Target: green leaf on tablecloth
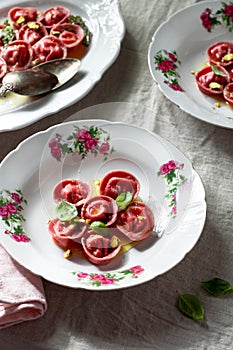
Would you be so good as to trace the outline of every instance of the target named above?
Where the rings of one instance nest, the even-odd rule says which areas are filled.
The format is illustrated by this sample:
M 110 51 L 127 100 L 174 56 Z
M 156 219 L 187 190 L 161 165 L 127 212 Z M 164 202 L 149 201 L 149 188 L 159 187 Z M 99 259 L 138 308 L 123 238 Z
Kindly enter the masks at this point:
M 178 307 L 181 312 L 188 317 L 189 317 L 195 320 L 203 320 L 204 318 L 204 308 L 202 304 L 199 299 L 195 296 L 190 294 L 178 294 Z
M 227 293 L 233 291 L 233 289 L 229 282 L 220 278 L 213 278 L 213 279 L 206 281 L 202 282 L 202 287 L 210 294 L 217 297 Z

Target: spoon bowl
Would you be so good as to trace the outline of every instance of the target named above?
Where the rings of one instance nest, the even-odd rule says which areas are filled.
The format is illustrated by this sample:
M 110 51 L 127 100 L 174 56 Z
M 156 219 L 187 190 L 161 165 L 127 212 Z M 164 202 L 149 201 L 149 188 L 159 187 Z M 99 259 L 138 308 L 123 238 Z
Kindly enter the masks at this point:
M 4 97 L 8 91 L 14 92 L 21 95 L 30 96 L 34 96 L 39 95 L 50 92 L 58 88 L 63 85 L 67 82 L 79 71 L 80 67 L 80 60 L 72 58 L 66 58 L 64 59 L 58 59 L 39 64 L 35 66 L 31 69 L 16 71 L 8 73 L 4 76 L 2 80 L 2 84 L 0 88 L 0 97 Z

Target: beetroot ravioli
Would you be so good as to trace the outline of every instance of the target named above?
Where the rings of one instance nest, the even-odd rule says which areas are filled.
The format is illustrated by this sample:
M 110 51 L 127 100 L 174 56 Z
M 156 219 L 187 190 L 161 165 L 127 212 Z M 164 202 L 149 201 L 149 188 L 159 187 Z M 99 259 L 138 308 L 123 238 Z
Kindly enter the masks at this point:
M 206 94 L 214 97 L 216 96 L 220 96 L 228 103 L 233 106 L 233 43 L 229 42 L 217 42 L 208 47 L 207 51 L 208 61 L 207 66 L 200 70 L 196 73 L 195 78 L 197 85 L 200 91 Z
M 94 189 L 99 193 L 92 196 L 91 186 L 83 181 L 72 179 L 63 180 L 56 185 L 53 191 L 53 198 L 56 204 L 56 217 L 48 222 L 48 230 L 56 244 L 64 250 L 73 250 L 77 247 L 81 248 L 88 260 L 94 264 L 99 265 L 107 264 L 120 253 L 122 245 L 122 241 L 140 241 L 146 238 L 152 234 L 154 227 L 154 216 L 152 210 L 143 202 L 138 197 L 140 187 L 140 183 L 134 175 L 125 171 L 118 170 L 107 173 L 100 182 L 98 188 Z
M 22 70 L 35 67 L 35 65 L 55 59 L 60 59 L 68 57 L 77 57 L 72 51 L 72 49 L 77 49 L 80 45 L 89 46 L 91 42 L 92 34 L 80 16 L 72 15 L 70 10 L 62 6 L 55 6 L 43 11 L 33 7 L 13 7 L 8 12 L 8 19 L 0 24 L 0 83 L 7 72 Z

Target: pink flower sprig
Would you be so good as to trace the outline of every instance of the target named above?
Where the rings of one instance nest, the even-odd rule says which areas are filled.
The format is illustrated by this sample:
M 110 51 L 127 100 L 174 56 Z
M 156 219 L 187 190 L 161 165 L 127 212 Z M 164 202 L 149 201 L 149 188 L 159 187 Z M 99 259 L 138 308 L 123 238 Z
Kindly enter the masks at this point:
M 133 278 L 138 278 L 138 276 L 145 270 L 139 265 L 133 267 L 126 270 L 115 272 L 117 273 L 103 273 L 99 274 L 93 273 L 77 272 L 79 273 L 73 272 L 73 273 L 78 279 L 80 281 L 85 282 L 92 285 L 92 286 L 96 286 L 99 287 L 103 285 L 111 285 L 115 283 L 119 282 L 127 277 L 127 276 Z
M 207 8 L 201 13 L 200 18 L 203 26 L 209 33 L 215 27 L 219 25 L 225 25 L 228 29 L 229 27 L 229 31 L 232 31 L 233 27 L 233 2 L 229 2 L 228 4 L 224 2 L 222 2 L 222 7 L 216 11 L 214 12 L 211 8 Z
M 164 49 L 158 51 L 154 57 L 155 69 L 160 71 L 166 79 L 165 78 L 164 83 L 174 90 L 177 91 L 183 92 L 184 91 L 182 87 L 180 85 L 178 81 L 179 75 L 177 71 L 178 67 L 178 64 L 180 64 L 180 61 L 178 60 L 176 51 L 174 51 L 170 52 Z
M 104 129 L 93 126 L 88 127 L 84 125 L 81 129 L 77 126 L 74 126 L 74 131 L 64 140 L 61 135 L 57 133 L 54 138 L 51 139 L 49 143 L 50 152 L 52 156 L 59 161 L 67 154 L 71 154 L 78 153 L 84 160 L 89 153 L 96 155 L 101 154 L 106 161 L 108 155 L 114 151 L 113 147 L 110 147 L 110 136 Z
M 22 225 L 25 220 L 22 214 L 23 208 L 22 204 L 27 204 L 27 202 L 24 198 L 22 194 L 21 190 L 15 190 L 15 192 L 11 192 L 8 190 L 2 190 L 0 193 L 0 217 L 4 222 L 6 226 L 4 233 L 8 235 L 13 239 L 18 242 L 29 242 L 30 240 L 26 233 L 25 233 L 24 229 Z
M 184 164 L 179 164 L 177 161 L 171 160 L 166 163 L 160 166 L 160 168 L 157 174 L 159 176 L 163 176 L 166 182 L 167 186 L 167 192 L 165 196 L 168 199 L 171 210 L 169 214 L 174 218 L 176 217 L 177 211 L 177 192 L 179 187 L 187 180 L 184 175 L 179 172 L 184 168 Z

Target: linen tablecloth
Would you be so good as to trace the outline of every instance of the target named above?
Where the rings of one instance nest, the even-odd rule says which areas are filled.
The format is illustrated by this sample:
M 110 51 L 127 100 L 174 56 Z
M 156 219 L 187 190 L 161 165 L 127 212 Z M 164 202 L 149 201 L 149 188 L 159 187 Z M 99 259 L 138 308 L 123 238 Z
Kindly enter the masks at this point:
M 20 141 L 32 134 L 65 120 L 74 113 L 92 105 L 110 102 L 130 102 L 132 114 L 122 115 L 121 120 L 146 128 L 157 133 L 171 142 L 186 154 L 201 177 L 205 187 L 207 204 L 208 209 L 206 223 L 201 237 L 196 245 L 179 264 L 165 274 L 160 276 L 149 282 L 132 288 L 106 292 L 94 292 L 63 287 L 43 280 L 48 306 L 47 312 L 39 319 L 22 323 L 0 331 L 0 348 L 6 350 L 34 349 L 55 350 L 129 349 L 190 350 L 229 350 L 233 348 L 233 295 L 228 295 L 217 299 L 208 295 L 200 286 L 201 281 L 219 276 L 233 283 L 233 230 L 232 219 L 233 197 L 233 131 L 208 124 L 188 115 L 164 97 L 151 77 L 147 62 L 148 47 L 154 32 L 159 25 L 176 11 L 194 3 L 194 0 L 135 0 L 121 0 L 120 3 L 126 26 L 126 33 L 119 56 L 100 81 L 88 95 L 79 102 L 56 114 L 47 117 L 26 128 L 1 134 L 0 141 L 0 159 L 17 146 Z M 196 322 L 184 316 L 177 308 L 177 292 L 195 294 L 205 306 L 205 322 Z M 142 115 L 138 118 L 135 108 L 142 105 L 152 111 L 148 116 Z M 108 120 L 116 120 L 110 114 Z

